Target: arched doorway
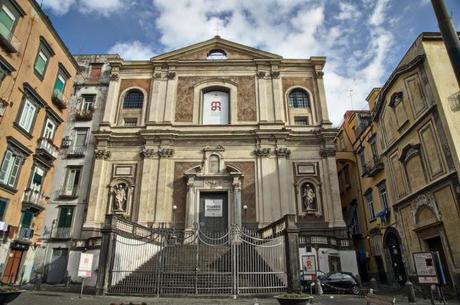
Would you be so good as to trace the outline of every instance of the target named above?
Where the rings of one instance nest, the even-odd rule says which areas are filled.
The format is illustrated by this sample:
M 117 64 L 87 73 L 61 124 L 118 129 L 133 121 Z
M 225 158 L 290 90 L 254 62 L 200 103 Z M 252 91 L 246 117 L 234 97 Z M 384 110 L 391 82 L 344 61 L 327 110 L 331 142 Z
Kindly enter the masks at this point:
M 401 285 L 405 285 L 403 284 L 407 281 L 407 277 L 401 251 L 400 240 L 398 233 L 393 229 L 389 229 L 385 234 L 384 243 L 384 247 L 388 250 L 387 252 L 389 255 L 392 267 L 391 270 L 393 271 L 394 279 Z

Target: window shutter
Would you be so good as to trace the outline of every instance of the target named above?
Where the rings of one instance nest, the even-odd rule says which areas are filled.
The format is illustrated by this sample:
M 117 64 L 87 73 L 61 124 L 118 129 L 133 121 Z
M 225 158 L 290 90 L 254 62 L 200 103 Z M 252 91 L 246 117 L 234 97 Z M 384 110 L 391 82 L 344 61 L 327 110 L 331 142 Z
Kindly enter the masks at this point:
M 3 5 L 1 10 L 0 13 L 0 34 L 9 40 L 11 32 L 16 18 L 15 17 L 13 13 L 4 5 Z
M 18 175 L 21 161 L 21 158 L 14 156 L 14 162 L 13 166 L 11 170 L 10 179 L 9 177 L 8 185 L 13 186 L 16 184 L 16 179 Z
M 66 195 L 72 195 L 73 190 L 73 186 L 75 178 L 75 169 L 70 169 L 67 178 L 65 192 Z
M 12 161 L 13 155 L 11 151 L 7 150 L 5 153 L 5 155 L 1 169 L 0 174 L 0 181 L 3 181 L 1 182 L 6 183 L 7 181 L 8 173 L 10 170 L 10 165 Z

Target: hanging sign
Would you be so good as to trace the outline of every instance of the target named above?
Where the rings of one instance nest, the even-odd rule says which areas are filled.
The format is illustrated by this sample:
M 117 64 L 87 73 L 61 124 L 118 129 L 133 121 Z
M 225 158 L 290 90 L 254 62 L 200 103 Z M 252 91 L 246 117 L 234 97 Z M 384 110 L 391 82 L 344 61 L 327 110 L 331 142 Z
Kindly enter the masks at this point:
M 228 93 L 219 91 L 212 91 L 204 94 L 203 99 L 203 124 L 228 124 L 229 119 L 229 115 L 228 102 L 229 102 Z
M 89 253 L 81 253 L 80 258 L 79 266 L 78 271 L 78 276 L 85 278 L 87 277 L 91 277 L 92 271 L 93 254 Z
M 205 199 L 205 217 L 222 217 L 223 215 L 223 200 L 221 199 Z

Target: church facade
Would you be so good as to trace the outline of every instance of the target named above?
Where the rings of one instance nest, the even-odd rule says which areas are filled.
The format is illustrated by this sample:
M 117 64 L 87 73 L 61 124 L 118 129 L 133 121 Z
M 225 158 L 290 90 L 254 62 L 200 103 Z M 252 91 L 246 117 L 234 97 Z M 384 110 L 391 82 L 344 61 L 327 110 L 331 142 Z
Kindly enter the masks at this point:
M 103 117 L 99 129 L 93 133 L 95 140 L 95 160 L 86 216 L 81 233 L 81 240 L 98 240 L 107 214 L 119 214 L 131 221 L 147 227 L 165 226 L 190 231 L 197 225 L 209 232 L 222 232 L 235 225 L 258 229 L 269 225 L 288 214 L 296 216 L 296 224 L 300 231 L 300 257 L 310 255 L 315 257 L 317 269 L 325 272 L 339 270 L 357 273 L 356 260 L 347 236 L 341 208 L 333 139 L 336 132 L 328 118 L 323 78 L 324 57 L 312 57 L 308 59 L 290 59 L 228 41 L 218 37 L 143 61 L 110 60 L 111 73 Z M 97 242 L 92 242 L 94 250 L 97 255 Z M 97 259 L 92 266 L 97 268 Z

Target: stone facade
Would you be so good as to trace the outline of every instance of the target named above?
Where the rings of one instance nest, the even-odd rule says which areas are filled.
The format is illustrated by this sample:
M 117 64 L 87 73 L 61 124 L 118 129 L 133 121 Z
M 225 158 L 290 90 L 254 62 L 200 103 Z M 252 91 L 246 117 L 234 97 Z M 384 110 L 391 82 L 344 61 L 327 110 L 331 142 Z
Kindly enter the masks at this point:
M 122 214 L 130 220 L 146 226 L 165 226 L 188 230 L 197 223 L 211 230 L 218 230 L 207 222 L 207 200 L 218 197 L 224 205 L 223 212 L 220 230 L 232 224 L 261 229 L 288 214 L 297 214 L 302 237 L 302 255 L 307 248 L 309 254 L 318 253 L 323 263 L 323 271 L 329 271 L 328 256 L 343 257 L 342 269 L 356 274 L 356 265 L 346 245 L 338 247 L 335 238 L 347 239 L 340 206 L 333 139 L 336 133 L 328 119 L 321 71 L 326 61 L 321 57 L 299 60 L 284 59 L 277 55 L 254 49 L 216 37 L 207 41 L 155 57 L 149 61 L 127 62 L 120 60 L 110 61 L 112 72 L 119 76 L 110 81 L 105 109 L 99 130 L 95 131 L 96 149 L 102 152 L 96 156 L 87 212 L 82 231 L 82 238 L 98 238 L 107 214 L 114 213 Z M 128 105 L 123 92 L 128 92 L 144 92 L 138 107 L 142 117 L 135 126 L 125 124 L 118 119 L 120 113 L 133 105 Z M 125 89 L 126 82 L 133 80 L 150 80 L 150 91 L 137 85 Z M 224 100 L 212 101 L 209 110 L 205 100 L 215 91 L 224 96 Z M 203 124 L 214 115 L 217 110 L 223 123 Z M 214 52 L 224 53 L 226 58 L 208 60 L 207 55 Z M 220 114 L 221 106 L 229 111 L 227 117 Z M 295 90 L 301 96 L 297 100 L 290 95 Z M 299 122 L 297 116 L 309 119 Z M 124 189 L 119 191 L 120 182 Z

